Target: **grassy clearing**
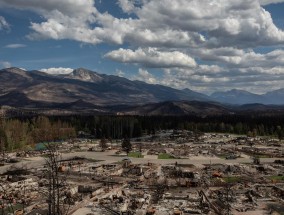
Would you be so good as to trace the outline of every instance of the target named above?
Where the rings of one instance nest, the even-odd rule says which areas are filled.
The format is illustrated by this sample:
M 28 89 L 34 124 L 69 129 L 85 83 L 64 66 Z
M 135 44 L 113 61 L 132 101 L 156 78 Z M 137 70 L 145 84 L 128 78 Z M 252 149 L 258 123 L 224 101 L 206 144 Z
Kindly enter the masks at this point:
M 91 162 L 100 162 L 105 160 L 99 160 L 92 158 L 88 158 L 87 160 Z
M 274 181 L 284 181 L 284 176 L 268 176 L 267 178 Z
M 226 159 L 227 155 L 223 154 L 225 155 L 217 155 L 218 158 L 222 159 Z
M 238 176 L 230 176 L 228 177 L 224 177 L 223 180 L 227 183 L 234 183 L 241 182 L 242 181 L 240 177 Z
M 261 155 L 256 155 L 257 158 L 270 158 L 270 156 L 268 155 L 259 154 Z
M 130 152 L 128 155 L 128 157 L 139 158 L 144 158 L 144 154 L 143 156 L 140 152 Z
M 158 159 L 174 159 L 176 158 L 166 153 L 163 153 L 158 155 Z
M 9 213 L 14 214 L 12 213 L 19 209 L 22 209 L 23 208 L 22 204 L 14 204 L 16 205 L 11 205 L 11 207 L 6 207 L 4 211 L 4 212 L 3 214 L 1 209 L 0 214 L 0 215 L 11 214 Z

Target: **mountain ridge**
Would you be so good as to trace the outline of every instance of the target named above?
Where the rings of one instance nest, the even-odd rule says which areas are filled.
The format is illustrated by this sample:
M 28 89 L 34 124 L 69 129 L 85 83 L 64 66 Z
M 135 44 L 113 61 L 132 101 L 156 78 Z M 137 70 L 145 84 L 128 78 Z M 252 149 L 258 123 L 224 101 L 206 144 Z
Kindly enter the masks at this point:
M 241 90 L 234 89 L 226 92 L 215 92 L 210 96 L 188 89 L 180 90 L 161 85 L 155 85 L 136 80 L 133 81 L 126 78 L 113 75 L 100 74 L 87 69 L 81 68 L 75 69 L 71 73 L 62 75 L 54 75 L 35 70 L 27 71 L 14 67 L 0 70 L 0 106 L 7 106 L 19 108 L 28 108 L 35 109 L 39 108 L 56 109 L 68 109 L 80 111 L 84 109 L 87 111 L 94 110 L 105 112 L 119 112 L 120 109 L 110 110 L 109 106 L 124 106 L 123 113 L 132 114 L 136 112 L 140 114 L 169 114 L 178 114 L 201 113 L 198 109 L 202 110 L 207 113 L 212 104 L 218 105 L 217 109 L 212 108 L 212 113 L 230 113 L 230 107 L 236 105 L 241 107 L 233 107 L 233 110 L 257 110 L 278 109 L 278 106 L 265 106 L 268 105 L 284 105 L 284 89 L 267 92 L 266 94 L 260 95 Z M 258 105 L 263 104 L 264 106 Z
M 12 103 L 9 104 L 9 101 L 3 97 L 9 93 L 14 92 L 20 93 L 30 101 L 30 103 L 60 103 L 71 103 L 80 100 L 90 104 L 103 106 L 115 104 L 120 104 L 135 105 L 176 100 L 188 100 L 209 101 L 212 99 L 207 96 L 190 90 L 186 91 L 176 89 L 160 85 L 154 85 L 139 81 L 132 81 L 125 78 L 112 75 L 101 74 L 82 68 L 76 69 L 68 75 L 53 75 L 34 70 L 32 71 L 27 71 L 16 68 L 0 69 L 0 87 L 0 101 L 0 105 L 8 105 L 20 107 L 21 105 L 25 106 L 27 102 L 23 104 L 19 101 L 16 105 L 16 100 Z
M 211 94 L 211 98 L 214 99 L 219 102 L 223 103 L 239 105 L 249 104 L 253 104 L 257 103 L 267 105 L 283 105 L 284 103 L 284 88 L 282 88 L 277 90 L 266 92 L 268 93 L 261 94 L 257 94 L 253 93 L 243 90 L 239 90 L 235 89 L 227 91 L 223 91 L 215 92 Z

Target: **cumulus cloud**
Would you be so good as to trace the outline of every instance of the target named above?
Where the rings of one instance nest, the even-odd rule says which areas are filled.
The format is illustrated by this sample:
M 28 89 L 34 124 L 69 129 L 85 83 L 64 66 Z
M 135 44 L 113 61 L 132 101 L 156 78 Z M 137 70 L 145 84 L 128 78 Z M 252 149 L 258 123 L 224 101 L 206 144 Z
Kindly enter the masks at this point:
M 100 13 L 96 8 L 93 0 L 67 0 L 63 1 L 55 0 L 46 1 L 40 4 L 35 0 L 3 0 L 1 4 L 5 6 L 34 10 L 41 14 L 46 21 L 38 23 L 31 23 L 31 28 L 35 32 L 29 36 L 32 38 L 72 39 L 82 42 L 94 44 L 105 42 L 118 44 L 129 43 L 137 44 L 137 46 L 150 45 L 155 47 L 163 45 L 166 46 L 194 46 L 203 45 L 219 47 L 224 46 L 254 47 L 260 45 L 274 45 L 284 42 L 284 35 L 283 31 L 275 26 L 270 14 L 261 7 L 259 0 L 241 0 L 237 1 L 219 0 L 190 1 L 186 0 L 178 0 L 174 1 L 170 0 L 145 0 L 141 1 L 129 0 L 118 0 L 118 2 L 124 12 L 134 12 L 137 18 L 117 18 L 107 13 Z M 268 1 L 261 1 L 262 5 L 268 3 Z
M 19 9 L 27 9 L 32 10 L 40 14 L 45 21 L 38 23 L 32 22 L 30 27 L 34 32 L 27 36 L 31 39 L 69 39 L 87 43 L 95 44 L 100 42 L 100 40 L 96 38 L 96 36 L 93 30 L 90 25 L 95 22 L 95 14 L 98 13 L 94 5 L 94 0 L 63 0 L 65 1 L 53 0 L 45 1 L 40 4 L 35 0 L 24 0 L 26 1 L 18 0 L 4 0 L 0 2 L 0 6 L 5 7 L 13 7 Z
M 267 5 L 272 4 L 283 3 L 284 1 L 284 0 L 259 0 L 261 5 Z
M 122 0 L 118 0 L 119 5 L 121 8 L 125 13 L 129 13 L 134 12 L 136 8 L 135 5 L 135 1 L 137 2 L 137 0 Z
M 206 35 L 207 39 L 207 45 L 214 46 L 249 46 L 253 47 L 259 45 L 265 45 L 283 43 L 284 39 L 284 33 L 274 25 L 273 21 L 269 13 L 262 8 L 257 0 L 242 0 L 238 1 L 216 0 L 195 1 L 179 0 L 174 1 L 170 0 L 163 0 L 161 1 L 147 1 L 137 13 L 139 20 L 143 22 L 145 28 L 152 29 L 171 29 L 189 33 L 193 32 Z
M 26 1 L 18 0 L 1 0 L 0 5 L 3 6 L 7 6 L 14 7 L 20 9 L 30 9 L 44 13 L 49 12 L 59 11 L 64 14 L 71 16 L 88 16 L 88 14 L 92 12 L 93 8 L 94 2 L 93 0 L 63 0 L 65 1 L 59 0 L 53 0 L 43 1 L 39 4 L 37 0 L 24 0 Z
M 178 30 L 170 29 L 160 29 L 156 28 L 158 29 L 138 29 L 135 31 L 128 31 L 125 37 L 125 40 L 130 42 L 132 44 L 138 44 L 141 46 L 145 47 L 149 46 L 156 47 L 175 48 L 189 47 L 197 47 L 205 44 L 206 41 L 204 36 L 196 32 L 187 32 Z
M 160 84 L 180 89 L 189 88 L 201 92 L 210 94 L 211 92 L 223 90 L 229 90 L 234 88 L 247 90 L 256 93 L 261 93 L 269 91 L 276 89 L 283 88 L 284 78 L 284 67 L 280 66 L 280 67 L 267 68 L 259 67 L 236 68 L 228 69 L 228 68 L 216 65 L 200 65 L 193 69 L 187 68 L 171 68 L 165 69 L 161 77 L 157 77 L 153 76 L 155 80 L 155 84 Z M 138 80 L 142 80 L 146 82 L 150 83 L 147 78 L 142 78 L 143 76 L 139 73 L 134 77 L 139 77 Z
M 0 30 L 7 29 L 9 29 L 9 25 L 5 18 L 1 16 L 0 17 Z
M 163 46 L 176 44 L 168 37 L 175 38 L 180 43 L 175 46 L 180 46 L 181 42 L 185 46 L 196 46 L 201 44 L 213 47 L 233 46 L 242 47 L 255 47 L 261 45 L 270 45 L 284 43 L 284 32 L 275 26 L 270 14 L 262 8 L 258 0 L 242 0 L 238 1 L 216 0 L 195 1 L 181 0 L 174 1 L 170 0 L 153 1 L 142 1 L 145 3 L 140 8 L 136 8 L 135 12 L 138 18 L 129 23 L 122 19 L 116 20 L 118 25 L 116 33 L 120 35 L 120 37 L 128 42 L 132 42 L 140 45 L 143 44 L 159 44 L 156 38 L 162 37 L 161 39 Z M 122 1 L 129 5 L 133 8 L 133 3 L 130 1 Z M 131 30 L 126 32 L 121 29 L 127 28 Z M 106 31 L 106 28 L 102 28 L 102 31 Z M 174 33 L 177 37 L 173 37 Z
M 0 67 L 5 68 L 10 68 L 12 66 L 10 62 L 6 61 L 1 61 L 0 59 Z
M 9 44 L 4 47 L 6 48 L 14 49 L 19 48 L 23 48 L 27 46 L 24 44 Z
M 115 74 L 120 77 L 124 77 L 125 75 L 125 74 L 122 70 L 116 69 L 116 70 Z
M 284 53 L 283 49 L 284 41 L 284 32 L 274 24 L 271 14 L 264 9 L 264 5 L 284 2 L 284 0 L 191 0 L 117 0 L 116 2 L 125 14 L 124 18 L 118 18 L 109 13 L 102 13 L 97 10 L 94 0 L 49 0 L 38 4 L 38 0 L 1 0 L 0 6 L 32 10 L 42 15 L 43 21 L 32 22 L 30 27 L 33 32 L 29 35 L 29 39 L 53 39 L 57 40 L 68 39 L 91 44 L 108 43 L 125 46 L 122 48 L 108 52 L 105 57 L 121 63 L 135 64 L 148 70 L 140 69 L 137 75 L 138 79 L 179 88 L 187 87 L 205 92 L 209 89 L 213 90 L 221 88 L 239 88 L 243 87 L 256 91 L 258 87 L 262 90 L 272 86 L 273 77 L 275 86 L 279 86 L 283 83 Z M 164 68 L 163 79 L 157 78 L 151 74 L 150 68 Z M 258 53 L 253 49 L 265 46 L 274 48 L 268 53 Z M 0 29 L 8 25 L 4 18 L 0 16 Z
M 40 71 L 45 73 L 54 75 L 65 74 L 69 74 L 74 70 L 70 68 L 66 68 L 58 67 L 60 68 L 55 68 L 41 69 Z
M 138 73 L 139 74 L 135 76 L 131 79 L 142 81 L 150 84 L 157 84 L 158 82 L 156 78 L 150 73 L 147 70 L 139 68 Z
M 203 49 L 193 50 L 193 53 L 199 58 L 203 60 L 209 61 L 213 61 L 216 63 L 225 63 L 228 69 L 235 68 L 249 68 L 253 67 L 272 68 L 276 66 L 284 66 L 284 50 L 280 49 L 276 49 L 272 51 L 265 54 L 257 53 L 251 50 L 245 51 L 240 49 L 230 48 L 219 48 L 217 49 Z
M 154 68 L 160 68 L 183 67 L 195 67 L 196 63 L 194 59 L 187 55 L 181 52 L 175 51 L 171 52 L 161 51 L 155 48 L 151 48 L 145 49 L 140 48 L 134 51 L 133 51 L 129 49 L 122 49 L 121 47 L 121 49 L 109 52 L 104 56 L 106 57 L 113 60 L 124 63 L 132 63 L 139 64 L 145 67 Z

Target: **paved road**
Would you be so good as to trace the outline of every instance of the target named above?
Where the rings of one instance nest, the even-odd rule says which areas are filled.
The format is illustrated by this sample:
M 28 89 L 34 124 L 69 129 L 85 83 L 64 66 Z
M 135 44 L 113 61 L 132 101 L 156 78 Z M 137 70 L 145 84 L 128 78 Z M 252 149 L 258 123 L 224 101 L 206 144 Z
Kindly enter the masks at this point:
M 159 164 L 172 164 L 176 162 L 180 164 L 192 164 L 196 165 L 209 164 L 222 164 L 229 163 L 233 164 L 240 163 L 250 163 L 253 161 L 249 158 L 241 158 L 233 160 L 227 160 L 214 157 L 202 157 L 204 158 L 181 159 L 169 159 L 165 160 L 150 158 L 145 159 L 141 158 L 130 158 L 132 162 L 136 164 L 140 163 L 145 164 L 149 162 Z M 62 158 L 65 159 L 71 158 L 76 156 L 83 157 L 91 159 L 100 160 L 100 163 L 111 163 L 121 161 L 122 157 L 117 156 L 113 156 L 115 151 L 108 151 L 106 152 L 77 152 L 62 154 Z M 45 158 L 41 157 L 35 157 L 15 164 L 7 165 L 3 167 L 0 167 L 0 174 L 2 174 L 13 166 L 18 167 L 37 168 L 43 166 L 45 162 Z M 270 163 L 274 162 L 274 160 L 279 158 L 261 158 L 260 161 L 262 163 Z M 278 160 L 284 160 L 283 158 Z

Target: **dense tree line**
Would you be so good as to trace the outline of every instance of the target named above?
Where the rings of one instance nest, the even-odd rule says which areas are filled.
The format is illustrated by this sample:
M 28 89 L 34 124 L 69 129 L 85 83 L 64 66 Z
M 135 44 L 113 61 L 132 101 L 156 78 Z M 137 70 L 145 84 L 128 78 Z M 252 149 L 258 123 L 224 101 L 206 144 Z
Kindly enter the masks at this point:
M 91 134 L 96 138 L 108 138 L 119 139 L 127 137 L 138 137 L 144 134 L 155 134 L 156 131 L 170 129 L 182 129 L 195 131 L 227 133 L 242 134 L 252 136 L 260 135 L 261 136 L 269 136 L 284 137 L 284 115 L 270 115 L 244 114 L 242 115 L 235 115 L 213 116 L 202 117 L 196 116 L 78 116 L 60 117 L 61 121 L 66 121 L 75 126 L 77 131 L 81 130 Z M 56 116 L 55 119 L 59 119 Z
M 119 139 L 127 137 L 140 137 L 145 129 L 142 128 L 142 123 L 140 117 L 128 116 L 69 116 L 67 117 L 53 117 L 54 120 L 61 120 L 69 123 L 75 127 L 77 131 L 83 131 L 89 134 L 98 139 L 105 138 Z
M 280 139 L 284 138 L 284 115 L 269 115 L 246 114 L 242 115 L 235 115 L 213 116 L 204 117 L 194 116 L 80 116 L 61 116 L 43 117 L 43 116 L 28 118 L 13 118 L 0 121 L 0 149 L 10 150 L 11 151 L 41 142 L 49 141 L 64 140 L 70 138 L 76 137 L 79 132 L 83 132 L 93 138 L 101 139 L 103 138 L 110 139 L 117 139 L 139 137 L 143 134 L 155 134 L 158 130 L 175 129 L 182 129 L 195 131 L 243 134 L 250 136 L 263 135 L 279 137 Z
M 67 123 L 59 120 L 52 121 L 46 117 L 38 117 L 31 119 L 9 119 L 1 120 L 0 125 L 0 148 L 2 152 L 4 150 L 9 151 L 13 151 L 17 149 L 22 149 L 29 145 L 32 146 L 37 143 L 41 142 L 62 140 L 67 139 L 71 137 L 76 137 L 76 132 L 74 127 Z

